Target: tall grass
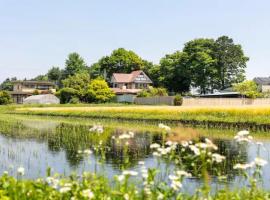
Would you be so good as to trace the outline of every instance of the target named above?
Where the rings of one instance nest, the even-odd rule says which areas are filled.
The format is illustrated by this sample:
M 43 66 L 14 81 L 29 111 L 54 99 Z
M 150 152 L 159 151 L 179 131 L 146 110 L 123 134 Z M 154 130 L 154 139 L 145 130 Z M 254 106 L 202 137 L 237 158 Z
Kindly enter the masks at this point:
M 209 125 L 213 124 L 226 126 L 227 125 L 254 127 L 261 126 L 265 129 L 270 129 L 270 107 L 256 107 L 252 106 L 240 107 L 212 107 L 208 108 L 202 107 L 181 107 L 159 106 L 161 107 L 153 106 L 122 106 L 114 107 L 110 106 L 106 107 L 97 107 L 32 107 L 18 108 L 10 113 L 21 114 L 34 115 L 55 116 L 72 117 L 95 118 L 120 119 L 123 120 L 139 120 L 154 121 L 158 122 L 162 121 L 171 122 L 179 122 L 193 124 Z

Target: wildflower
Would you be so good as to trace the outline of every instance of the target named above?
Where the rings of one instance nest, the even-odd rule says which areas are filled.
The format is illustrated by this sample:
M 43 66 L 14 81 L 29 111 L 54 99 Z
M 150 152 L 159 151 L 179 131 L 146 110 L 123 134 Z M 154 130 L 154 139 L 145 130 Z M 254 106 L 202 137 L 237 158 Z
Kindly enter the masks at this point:
M 17 170 L 17 173 L 22 176 L 25 174 L 25 169 L 23 167 L 19 167 Z
M 211 149 L 217 150 L 218 148 L 212 141 L 207 138 L 206 137 L 205 141 L 208 146 L 208 148 L 213 148 Z
M 118 177 L 117 175 L 117 179 L 120 183 L 121 182 L 125 179 L 125 176 L 123 175 L 119 175 Z
M 153 156 L 158 157 L 162 156 L 161 155 L 161 154 L 157 152 L 153 152 Z
M 90 154 L 89 155 L 93 153 L 90 149 L 88 149 L 84 150 L 85 155 L 86 154 Z
M 119 138 L 120 140 L 125 139 L 130 139 L 132 137 L 128 134 L 125 134 L 125 133 L 119 136 Z
M 159 124 L 159 128 L 163 129 L 168 132 L 172 130 L 171 129 L 170 127 L 165 125 L 161 123 Z
M 254 164 L 252 161 L 251 163 L 243 164 L 239 164 L 239 163 L 233 166 L 235 167 L 232 168 L 236 169 L 240 169 L 245 170 L 249 168 L 251 168 L 255 165 Z
M 93 199 L 94 197 L 94 196 L 93 192 L 89 189 L 86 189 L 82 191 L 82 196 L 88 198 L 89 199 Z
M 144 165 L 145 164 L 144 161 L 139 161 L 138 164 L 140 165 Z
M 178 176 L 173 175 L 169 175 L 169 179 L 173 181 L 176 180 L 180 179 L 179 178 Z
M 49 185 L 51 185 L 52 188 L 56 189 L 58 187 L 59 181 L 60 180 L 53 178 L 55 177 L 48 177 L 47 176 L 46 181 Z
M 181 141 L 181 145 L 184 147 L 186 147 L 190 144 L 186 141 Z
M 177 172 L 176 170 L 176 174 L 181 177 L 182 176 L 191 177 L 191 174 L 187 172 L 182 170 L 178 170 Z
M 201 148 L 201 149 L 205 149 L 209 147 L 208 146 L 206 143 L 198 143 L 196 144 L 195 145 L 195 146 Z
M 158 196 L 157 197 L 158 200 L 163 200 L 164 199 L 164 195 L 163 194 L 159 192 Z
M 124 198 L 125 200 L 129 200 L 129 196 L 126 192 L 126 194 L 124 194 Z
M 200 155 L 200 151 L 199 148 L 195 147 L 197 146 L 191 145 L 189 146 L 192 151 L 193 151 L 195 155 Z
M 249 135 L 249 131 L 245 130 L 241 130 L 243 131 L 240 131 L 236 134 L 239 136 L 244 136 Z
M 220 163 L 225 159 L 225 158 L 226 157 L 219 154 L 215 153 L 211 155 L 213 156 L 212 157 L 215 162 Z
M 257 166 L 261 166 L 262 167 L 268 163 L 267 161 L 261 158 L 257 157 L 256 157 L 254 161 Z
M 160 145 L 156 143 L 154 143 L 150 145 L 151 150 L 152 149 L 155 149 L 160 147 Z
M 130 170 L 126 170 L 121 173 L 124 175 L 137 176 L 138 174 L 138 172 Z
M 59 192 L 61 193 L 65 193 L 71 190 L 71 187 L 65 186 L 61 188 L 60 188 Z
M 178 191 L 181 187 L 182 189 L 182 183 L 179 181 L 172 181 L 171 186 L 175 191 Z
M 132 137 L 134 137 L 134 132 L 129 132 L 128 134 Z
M 94 125 L 93 127 L 88 130 L 91 132 L 103 133 L 104 131 L 103 126 L 99 125 Z

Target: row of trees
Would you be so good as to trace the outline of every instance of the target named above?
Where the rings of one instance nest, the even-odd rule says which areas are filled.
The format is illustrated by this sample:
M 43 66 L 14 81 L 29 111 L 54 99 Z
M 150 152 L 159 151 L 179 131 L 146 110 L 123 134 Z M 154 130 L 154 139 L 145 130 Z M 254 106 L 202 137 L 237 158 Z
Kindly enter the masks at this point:
M 198 88 L 201 93 L 212 92 L 215 90 L 221 90 L 231 86 L 236 83 L 242 82 L 245 78 L 245 70 L 248 59 L 244 54 L 241 45 L 234 44 L 233 39 L 226 36 L 222 36 L 215 40 L 206 38 L 197 39 L 187 42 L 182 50 L 166 55 L 160 60 L 158 65 L 143 59 L 134 52 L 120 48 L 115 50 L 108 56 L 103 57 L 95 63 L 90 66 L 88 66 L 82 57 L 77 53 L 71 53 L 66 60 L 64 70 L 57 67 L 52 67 L 47 74 L 36 77 L 32 80 L 47 80 L 55 82 L 59 88 L 64 88 L 66 84 L 64 80 L 76 74 L 88 74 L 93 79 L 101 77 L 108 82 L 112 74 L 116 72 L 129 73 L 134 70 L 142 69 L 152 79 L 155 87 L 164 87 L 170 92 L 181 93 L 188 92 L 191 87 Z M 11 89 L 7 79 L 5 83 L 5 88 Z

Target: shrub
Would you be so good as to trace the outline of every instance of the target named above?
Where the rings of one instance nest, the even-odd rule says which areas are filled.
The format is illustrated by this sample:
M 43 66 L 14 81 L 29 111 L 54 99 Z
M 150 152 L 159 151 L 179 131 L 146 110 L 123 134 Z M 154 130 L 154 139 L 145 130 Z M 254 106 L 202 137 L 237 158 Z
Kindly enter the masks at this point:
M 86 97 L 87 102 L 105 103 L 106 102 L 110 101 L 115 95 L 114 93 L 109 87 L 105 80 L 99 78 L 97 79 L 92 80 L 89 86 L 89 88 L 87 92 Z
M 141 97 L 147 97 L 162 96 L 168 96 L 167 90 L 164 88 L 156 88 L 150 87 L 152 88 L 145 89 L 139 92 L 140 93 L 136 96 Z
M 73 98 L 77 97 L 78 99 L 77 95 L 77 91 L 75 89 L 71 88 L 63 88 L 59 91 L 58 95 L 60 99 L 60 103 L 62 104 L 66 103 L 70 103 L 70 102 L 72 99 Z
M 73 96 L 69 102 L 71 104 L 79 104 L 80 102 L 79 98 L 75 96 Z
M 0 105 L 6 105 L 12 103 L 12 101 L 11 97 L 8 92 L 4 91 L 0 91 Z
M 176 95 L 174 99 L 174 105 L 177 106 L 181 106 L 183 102 L 183 97 L 180 95 Z
M 33 95 L 39 95 L 39 91 L 36 89 L 35 91 L 34 89 Z

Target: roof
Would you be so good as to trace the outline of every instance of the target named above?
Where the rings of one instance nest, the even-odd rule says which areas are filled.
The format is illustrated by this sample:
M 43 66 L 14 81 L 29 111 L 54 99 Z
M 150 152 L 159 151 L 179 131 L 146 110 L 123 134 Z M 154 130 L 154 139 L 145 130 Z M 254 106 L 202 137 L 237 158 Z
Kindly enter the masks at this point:
M 147 80 L 143 81 L 146 83 L 152 83 L 152 82 L 148 76 L 141 70 L 136 70 L 138 71 L 134 71 L 129 74 L 125 73 L 113 73 L 112 77 L 115 79 L 115 82 L 120 83 L 128 83 L 135 82 L 135 78 L 142 73 L 143 73 L 145 77 L 146 75 Z
M 270 85 L 270 77 L 256 77 L 252 80 L 255 82 L 260 85 Z
M 114 92 L 117 94 L 135 94 L 139 93 L 142 89 L 127 89 L 115 88 L 111 88 L 113 91 Z
M 54 95 L 50 94 L 46 94 L 44 95 L 35 95 L 28 97 L 23 100 L 23 102 L 27 104 L 29 103 L 46 104 L 56 104 L 60 103 L 60 100 Z
M 47 81 L 35 81 L 25 80 L 27 81 L 23 80 L 25 81 L 18 80 L 16 81 L 12 81 L 12 83 L 21 83 L 30 84 L 45 85 L 49 85 L 54 86 L 55 84 L 51 82 Z

